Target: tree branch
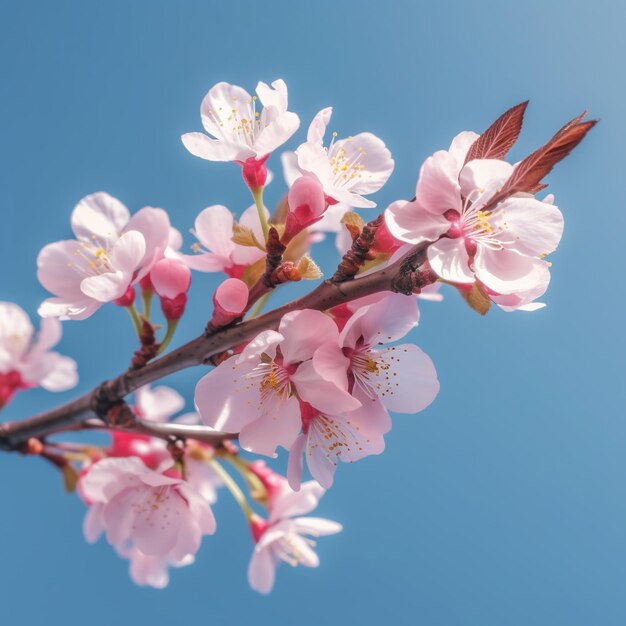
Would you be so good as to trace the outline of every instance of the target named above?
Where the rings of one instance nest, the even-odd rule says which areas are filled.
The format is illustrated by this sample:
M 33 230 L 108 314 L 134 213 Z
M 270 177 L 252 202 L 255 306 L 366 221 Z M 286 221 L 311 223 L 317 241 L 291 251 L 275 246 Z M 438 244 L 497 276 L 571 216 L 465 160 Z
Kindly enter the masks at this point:
M 328 279 L 307 295 L 263 315 L 204 334 L 139 369 L 127 371 L 113 379 L 103 383 L 91 391 L 71 402 L 29 418 L 0 425 L 0 450 L 19 452 L 30 437 L 41 438 L 56 432 L 94 427 L 93 422 L 84 422 L 89 418 L 97 417 L 108 428 L 107 414 L 114 405 L 120 403 L 124 397 L 141 387 L 186 368 L 210 363 L 212 357 L 251 339 L 263 330 L 277 328 L 282 317 L 291 311 L 303 309 L 325 310 L 361 297 L 384 291 L 400 292 L 406 294 L 417 293 L 424 285 L 434 281 L 429 272 L 421 273 L 418 268 L 423 264 L 429 242 L 417 246 L 391 265 L 370 274 L 343 282 Z M 163 425 L 138 421 L 139 426 L 132 426 L 131 431 L 163 437 Z M 210 443 L 215 444 L 234 437 L 229 433 L 210 433 Z M 180 437 L 189 436 L 199 439 L 202 434 L 198 431 L 194 434 L 187 428 L 177 425 Z M 168 435 L 176 435 L 172 430 L 172 424 L 168 424 Z

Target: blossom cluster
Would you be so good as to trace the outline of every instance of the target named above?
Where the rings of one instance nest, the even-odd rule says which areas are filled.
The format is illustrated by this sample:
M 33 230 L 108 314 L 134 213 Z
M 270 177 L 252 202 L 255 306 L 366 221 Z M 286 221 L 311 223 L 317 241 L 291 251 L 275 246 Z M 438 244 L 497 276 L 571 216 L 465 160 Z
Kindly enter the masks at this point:
M 368 224 L 355 210 L 377 207 L 370 197 L 384 186 L 395 166 L 385 142 L 369 132 L 327 140 L 332 108 L 324 108 L 311 119 L 304 143 L 280 155 L 287 191 L 273 212 L 264 205 L 264 190 L 273 178 L 266 163 L 297 132 L 301 119 L 289 109 L 286 83 L 258 84 L 255 96 L 238 86 L 222 82 L 211 88 L 201 103 L 202 132 L 189 132 L 181 138 L 189 153 L 209 161 L 231 161 L 239 167 L 253 203 L 238 215 L 222 205 L 211 205 L 198 212 L 189 251 L 183 251 L 183 238 L 164 209 L 144 206 L 132 216 L 121 201 L 102 191 L 81 199 L 70 216 L 74 238 L 45 245 L 37 259 L 39 281 L 52 295 L 40 305 L 41 333 L 34 341 L 31 321 L 17 305 L 0 302 L 0 409 L 20 390 L 39 386 L 52 391 L 66 390 L 77 384 L 76 363 L 50 350 L 61 338 L 61 320 L 86 320 L 107 302 L 128 310 L 140 344 L 131 359 L 131 375 L 166 350 L 185 312 L 193 271 L 224 274 L 212 295 L 213 311 L 205 330 L 205 338 L 258 321 L 255 333 L 238 335 L 223 349 L 204 359 L 213 366 L 195 386 L 195 411 L 171 420 L 186 404 L 174 389 L 139 387 L 132 408 L 120 398 L 104 407 L 96 401 L 98 426 L 111 434 L 105 446 L 30 439 L 21 450 L 44 457 L 62 470 L 68 488 L 76 488 L 88 508 L 83 531 L 91 543 L 103 535 L 121 557 L 129 561 L 131 578 L 140 585 L 166 586 L 169 568 L 192 564 L 204 538 L 218 529 L 213 510 L 221 490 L 227 490 L 241 507 L 255 544 L 247 576 L 254 590 L 269 593 L 279 562 L 318 566 L 310 537 L 337 533 L 342 526 L 329 520 L 307 516 L 333 482 L 338 461 L 350 463 L 383 451 L 392 413 L 415 414 L 434 402 L 440 388 L 431 357 L 405 338 L 419 323 L 418 299 L 441 300 L 439 285 L 452 285 L 475 311 L 485 314 L 493 302 L 505 311 L 539 309 L 550 280 L 550 263 L 544 258 L 557 249 L 563 230 L 563 217 L 552 196 L 536 197 L 545 187 L 544 176 L 579 143 L 594 123 L 576 117 L 544 146 L 514 165 L 505 160 L 521 129 L 526 102 L 509 110 L 481 135 L 466 130 L 455 137 L 449 147 L 427 158 L 419 172 L 412 200 L 396 200 Z M 326 233 L 334 233 L 342 261 L 330 282 L 337 290 L 347 280 L 364 287 L 372 277 L 392 275 L 394 279 L 349 298 L 292 303 L 265 317 L 259 317 L 273 290 L 286 283 L 322 277 L 311 251 Z M 282 448 L 289 454 L 286 477 L 249 454 L 274 459 Z M 157 296 L 167 328 L 161 337 L 151 307 Z

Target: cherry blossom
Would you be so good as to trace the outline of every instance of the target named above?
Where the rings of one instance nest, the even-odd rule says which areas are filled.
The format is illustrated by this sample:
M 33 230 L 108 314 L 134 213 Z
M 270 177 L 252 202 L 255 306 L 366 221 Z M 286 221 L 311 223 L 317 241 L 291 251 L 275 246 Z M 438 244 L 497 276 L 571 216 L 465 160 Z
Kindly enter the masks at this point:
M 396 345 L 384 348 L 373 347 L 398 340 L 418 323 L 418 311 L 416 299 L 392 293 L 362 298 L 346 322 L 336 344 L 326 343 L 315 352 L 312 359 L 313 370 L 321 377 L 348 369 L 351 393 L 362 405 L 351 412 L 323 411 L 308 405 L 301 406 L 302 432 L 290 450 L 288 477 L 291 487 L 298 490 L 303 468 L 303 455 L 313 477 L 326 489 L 332 485 L 334 472 L 338 461 L 353 462 L 371 454 L 380 454 L 384 448 L 384 434 L 390 430 L 391 423 L 387 410 L 405 413 L 414 413 L 422 410 L 434 400 L 440 387 L 431 359 L 413 344 Z
M 203 535 L 215 533 L 215 519 L 207 501 L 186 482 L 166 471 L 165 463 L 157 472 L 149 468 L 137 457 L 104 459 L 92 465 L 81 479 L 81 495 L 90 506 L 85 523 L 85 533 L 88 540 L 94 541 L 104 530 L 108 542 L 114 546 L 137 548 L 143 555 L 179 561 L 197 552 Z
M 296 440 L 290 450 L 288 469 L 288 478 L 291 489 L 300 490 L 303 467 L 303 459 L 306 459 L 308 469 L 315 480 L 326 489 L 332 485 L 338 460 L 351 463 L 372 454 L 380 454 L 384 449 L 384 434 L 390 430 L 391 424 L 388 413 L 380 403 L 364 405 L 352 411 L 339 414 L 332 414 L 320 411 L 308 403 L 301 403 L 302 432 Z
M 233 241 L 233 229 L 236 225 L 232 212 L 222 205 L 214 205 L 203 210 L 196 219 L 192 233 L 199 240 L 192 247 L 197 254 L 191 255 L 182 255 L 183 261 L 192 269 L 205 272 L 225 272 L 229 277 L 240 278 L 247 266 L 252 264 L 266 256 L 264 250 L 257 247 L 240 245 Z M 259 220 L 256 206 L 252 205 L 241 215 L 238 225 L 252 232 L 259 242 L 264 241 L 263 231 Z M 270 213 L 266 211 L 266 218 Z
M 398 201 L 386 210 L 387 225 L 394 236 L 409 243 L 433 242 L 428 249 L 428 260 L 433 270 L 446 281 L 469 285 L 478 279 L 490 295 L 517 295 L 515 307 L 524 305 L 544 292 L 549 282 L 549 264 L 542 259 L 558 247 L 563 228 L 563 218 L 550 195 L 541 201 L 528 194 L 516 194 L 491 207 L 490 200 L 512 174 L 515 167 L 504 161 L 495 159 L 476 159 L 465 164 L 465 157 L 470 146 L 477 137 L 475 133 L 463 132 L 454 139 L 448 151 L 439 151 L 427 159 L 421 169 L 414 200 L 410 202 Z
M 326 343 L 337 345 L 338 337 L 337 327 L 329 317 L 319 311 L 303 310 L 287 314 L 282 318 L 278 331 L 263 331 L 247 345 L 239 355 L 232 356 L 202 378 L 196 386 L 195 403 L 202 420 L 208 425 L 218 430 L 240 433 L 239 441 L 246 450 L 272 456 L 279 445 L 289 450 L 299 433 L 301 424 L 298 397 L 324 411 L 342 411 L 355 409 L 361 404 L 348 393 L 346 371 L 341 372 L 333 362 L 322 374 L 313 369 L 311 359 L 318 348 Z
M 218 83 L 211 88 L 203 100 L 200 108 L 202 123 L 209 136 L 198 132 L 193 132 L 182 135 L 183 144 L 194 155 L 210 161 L 238 161 L 243 162 L 249 159 L 260 160 L 286 142 L 298 129 L 300 122 L 298 117 L 295 113 L 287 111 L 288 103 L 287 85 L 280 79 L 272 82 L 271 87 L 262 82 L 258 83 L 256 90 L 259 99 L 264 108 L 259 113 L 256 109 L 257 96 L 251 96 L 244 88 L 224 82 Z
M 103 192 L 98 192 L 82 199 L 72 212 L 71 227 L 77 239 L 56 242 L 45 246 L 38 255 L 38 277 L 42 285 L 56 296 L 43 302 L 39 309 L 40 316 L 82 320 L 89 317 L 103 304 L 124 297 L 130 286 L 137 283 L 148 273 L 155 262 L 162 257 L 170 239 L 170 224 L 166 211 L 146 206 L 131 217 L 127 208 L 118 200 Z
M 349 206 L 366 208 L 375 207 L 375 203 L 362 196 L 377 192 L 386 182 L 394 169 L 394 162 L 389 151 L 382 140 L 368 132 L 360 133 L 352 137 L 337 140 L 335 132 L 328 148 L 323 146 L 324 135 L 332 113 L 332 108 L 328 107 L 320 111 L 313 120 L 309 128 L 306 142 L 300 145 L 296 151 L 299 169 L 303 173 L 316 176 L 321 183 L 327 196 L 335 202 L 343 202 Z
M 252 532 L 256 543 L 248 570 L 248 581 L 252 588 L 261 593 L 266 594 L 270 592 L 274 584 L 276 567 L 283 561 L 295 566 L 299 564 L 308 567 L 318 567 L 319 558 L 312 548 L 316 544 L 305 535 L 316 537 L 337 533 L 342 530 L 341 524 L 327 519 L 312 517 L 300 517 L 315 509 L 325 490 L 313 481 L 304 483 L 298 492 L 292 491 L 284 481 L 270 508 L 269 517 L 267 521 L 255 516 L 251 521 Z
M 0 302 L 0 408 L 8 402 L 17 390 L 40 386 L 49 391 L 63 391 L 73 387 L 78 383 L 77 367 L 74 360 L 51 350 L 60 340 L 62 331 L 60 322 L 55 319 L 42 319 L 40 333 L 34 338 L 34 329 L 27 314 L 18 305 L 8 302 Z

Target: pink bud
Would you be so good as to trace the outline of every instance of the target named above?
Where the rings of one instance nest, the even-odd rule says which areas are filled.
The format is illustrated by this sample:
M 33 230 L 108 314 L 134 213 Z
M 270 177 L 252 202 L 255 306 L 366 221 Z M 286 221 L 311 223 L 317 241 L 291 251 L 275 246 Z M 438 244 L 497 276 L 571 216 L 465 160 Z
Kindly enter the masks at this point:
M 321 219 L 328 205 L 322 186 L 317 177 L 305 175 L 297 179 L 293 184 L 288 194 L 288 203 L 289 211 L 286 222 L 284 241 L 288 241 L 300 231 Z
M 253 192 L 262 188 L 263 188 L 266 182 L 268 173 L 265 164 L 270 155 L 268 154 L 259 159 L 251 157 L 240 163 L 242 166 L 242 175 L 246 184 Z
M 130 286 L 127 290 L 124 295 L 117 299 L 113 300 L 113 303 L 119 306 L 125 307 L 129 307 L 134 303 L 135 297 L 135 290 L 133 286 Z
M 177 260 L 164 258 L 157 262 L 152 268 L 150 274 L 150 278 L 155 291 L 160 297 L 164 298 L 173 299 L 180 294 L 184 294 L 188 291 L 191 280 L 191 270 L 184 264 Z
M 214 311 L 211 325 L 215 327 L 222 327 L 238 317 L 245 311 L 249 296 L 249 291 L 247 286 L 242 280 L 235 278 L 228 278 L 218 286 L 213 297 Z

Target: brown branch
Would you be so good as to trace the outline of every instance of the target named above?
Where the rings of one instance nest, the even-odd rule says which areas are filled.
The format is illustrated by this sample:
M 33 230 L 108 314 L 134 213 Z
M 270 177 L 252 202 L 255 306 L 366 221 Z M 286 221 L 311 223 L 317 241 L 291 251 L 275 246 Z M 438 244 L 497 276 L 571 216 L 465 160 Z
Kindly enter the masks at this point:
M 120 403 L 124 397 L 141 387 L 186 368 L 210 363 L 212 357 L 251 339 L 263 330 L 277 328 L 282 316 L 291 311 L 303 309 L 326 310 L 338 305 L 364 296 L 383 291 L 411 293 L 425 284 L 430 275 L 418 271 L 425 258 L 428 243 L 418 246 L 391 265 L 360 278 L 339 282 L 333 279 L 326 280 L 314 290 L 303 297 L 258 317 L 216 330 L 193 340 L 139 369 L 129 370 L 69 403 L 26 419 L 0 425 L 0 450 L 11 451 L 20 450 L 27 440 L 32 437 L 40 438 L 58 432 L 94 427 L 94 423 L 87 418 L 98 417 L 106 427 L 108 410 Z M 133 432 L 162 436 L 164 427 L 168 429 L 167 435 L 175 434 L 172 429 L 177 429 L 181 436 L 188 436 L 205 441 L 198 430 L 193 435 L 187 427 L 172 424 L 160 425 L 139 421 L 131 428 Z M 234 436 L 229 433 L 207 433 L 205 429 L 204 433 L 213 445 Z

